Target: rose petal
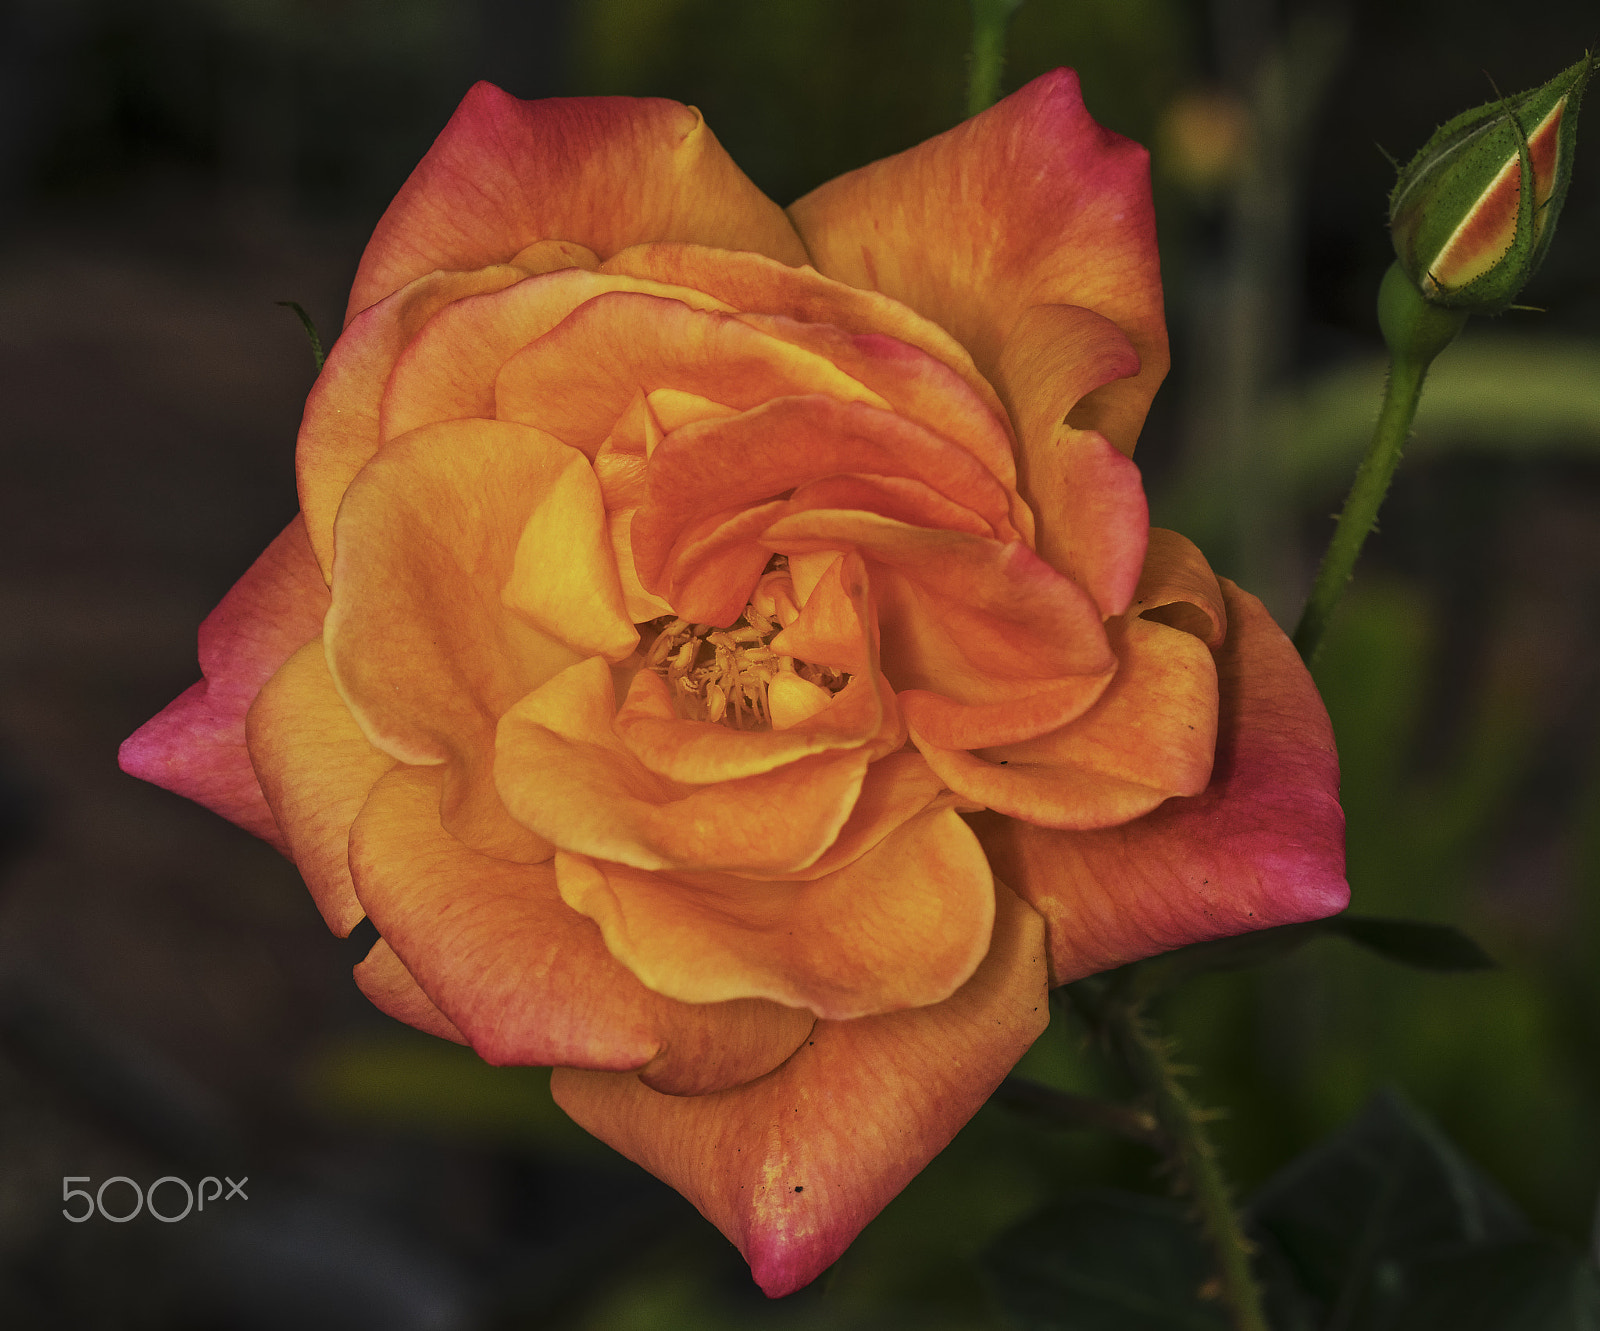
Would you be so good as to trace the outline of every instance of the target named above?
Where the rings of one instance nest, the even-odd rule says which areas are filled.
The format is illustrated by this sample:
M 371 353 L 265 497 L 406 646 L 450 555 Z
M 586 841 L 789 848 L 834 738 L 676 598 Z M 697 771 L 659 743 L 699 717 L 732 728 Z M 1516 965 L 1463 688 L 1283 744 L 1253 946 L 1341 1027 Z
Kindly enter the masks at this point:
M 672 613 L 671 603 L 644 588 L 639 579 L 632 554 L 632 519 L 645 494 L 647 461 L 664 432 L 651 398 L 660 398 L 660 393 L 648 396 L 640 392 L 595 455 L 594 468 L 606 506 L 607 526 L 629 619 L 638 624 Z
M 897 702 L 930 742 L 949 748 L 971 748 L 1016 741 L 1053 730 L 1080 715 L 1099 696 L 1116 665 L 1098 611 L 1084 593 L 1021 544 L 911 526 L 867 513 L 815 510 L 780 518 L 762 536 L 768 547 L 795 557 L 852 548 L 868 559 L 881 630 L 884 670 L 897 686 Z
M 1074 412 L 1073 425 L 1097 430 L 1128 454 L 1168 363 L 1147 155 L 1143 148 L 1096 125 L 1084 108 L 1074 72 L 1059 69 L 1035 80 L 977 117 L 910 150 L 834 179 L 792 205 L 790 215 L 820 272 L 858 287 L 884 292 L 945 327 L 971 352 L 980 371 L 992 375 L 1025 310 L 1037 305 L 1073 305 L 1096 311 L 1124 330 L 1142 365 L 1138 374 L 1100 387 Z M 1013 403 L 1023 419 L 1034 415 L 1034 404 L 1026 397 Z
M 199 627 L 199 662 L 204 677 L 122 743 L 117 757 L 122 771 L 200 803 L 288 854 L 287 845 L 263 796 L 245 746 L 245 715 L 260 689 L 296 650 L 319 635 L 330 599 L 307 538 L 304 522 L 298 515 L 251 566 Z
M 376 786 L 351 835 L 351 864 L 357 891 L 378 928 L 428 997 L 488 1062 L 640 1070 L 648 1083 L 667 1093 L 695 1095 L 741 1084 L 776 1067 L 808 1037 L 812 1015 L 760 1000 L 689 1006 L 648 991 L 607 952 L 594 924 L 561 903 L 551 864 L 521 865 L 478 854 L 449 835 L 439 825 L 440 779 L 435 770 L 399 766 Z
M 860 793 L 848 819 L 834 843 L 817 861 L 803 870 L 771 876 L 773 881 L 809 881 L 832 873 L 866 854 L 914 816 L 956 806 L 958 802 L 918 752 L 908 747 L 880 758 L 869 767 Z
M 736 624 L 772 556 L 760 539 L 762 534 L 789 506 L 780 500 L 768 503 L 719 511 L 683 530 L 672 544 L 656 584 L 676 615 L 690 622 L 727 627 Z M 633 558 L 633 531 L 630 523 L 629 554 Z M 636 578 L 640 568 L 635 561 Z
M 843 1020 L 940 1002 L 968 979 L 987 950 L 994 909 L 993 875 L 974 835 L 953 809 L 942 808 L 913 817 L 860 857 L 819 878 L 781 881 L 692 872 L 651 872 L 559 851 L 554 864 L 563 901 L 598 922 L 609 950 L 652 990 L 692 1003 L 763 997 L 793 1007 L 807 1007 L 824 1019 Z
M 1139 359 L 1125 332 L 1107 316 L 1079 305 L 1037 304 L 1023 310 L 1001 350 L 995 370 L 995 384 L 1013 420 L 1025 460 L 1030 455 L 1037 460 L 1048 451 L 1054 437 L 1081 399 L 1100 385 L 1138 373 Z
M 883 408 L 886 402 L 816 352 L 768 334 L 737 317 L 693 308 L 679 300 L 635 292 L 615 292 L 595 297 L 507 362 L 500 371 L 495 390 L 496 415 L 538 427 L 593 456 L 636 394 L 671 387 L 743 411 L 774 399 L 818 392 Z
M 1149 523 L 1148 507 L 1138 467 L 1097 432 L 1078 430 L 1062 424 L 1038 450 L 1026 444 L 1021 455 L 1022 484 L 1028 502 L 1040 516 L 1037 538 L 1039 554 L 1085 589 L 1107 617 L 1124 613 L 1134 595 L 1145 560 Z
M 856 749 L 819 753 L 745 778 L 697 788 L 672 782 L 648 770 L 623 743 L 613 727 L 616 705 L 611 674 L 602 659 L 592 658 L 566 670 L 518 702 L 500 721 L 494 771 L 500 794 L 518 821 L 564 849 L 649 870 L 676 868 L 766 874 L 803 869 L 816 861 L 836 838 L 858 794 L 871 753 Z
M 351 482 L 381 446 L 380 413 L 386 382 L 408 344 L 431 317 L 451 304 L 522 282 L 528 273 L 509 263 L 466 272 L 433 272 L 419 277 L 352 320 L 330 351 L 308 397 L 296 446 L 296 481 L 309 539 L 325 580 L 332 581 L 335 515 Z
M 1202 795 L 1168 801 L 1141 819 L 1120 826 L 1085 832 L 1056 831 L 986 813 L 973 818 L 996 870 L 1044 915 L 1048 923 L 1053 983 L 1058 984 L 1195 941 L 1324 917 L 1345 907 L 1343 816 L 1337 800 L 1338 769 L 1331 728 L 1311 677 L 1258 600 L 1223 581 L 1230 632 L 1217 660 L 1221 701 L 1217 754 L 1211 782 Z
M 386 941 L 380 938 L 364 960 L 352 969 L 358 987 L 373 1004 L 386 1014 L 427 1033 L 461 1044 L 469 1043 L 460 1030 L 443 1015 L 422 990 Z
M 353 483 L 339 514 L 334 584 L 325 637 L 329 665 L 344 700 L 372 744 L 400 761 L 416 764 L 449 763 L 446 818 L 451 830 L 482 849 L 538 860 L 550 852 L 504 815 L 492 784 L 493 734 L 497 718 L 517 699 L 583 656 L 583 643 L 629 634 L 592 473 L 582 455 L 527 427 L 492 421 L 459 421 L 430 426 L 388 444 Z M 572 541 L 533 551 L 521 544 L 525 528 L 542 524 L 559 533 L 571 528 Z M 562 604 L 584 606 L 569 632 L 553 633 Z
M 557 1069 L 551 1089 L 561 1107 L 585 1128 L 679 1190 L 742 1251 L 767 1295 L 782 1296 L 808 1283 L 840 1255 L 862 1228 L 953 1138 L 1044 1028 L 1048 1019 L 1042 927 L 1035 913 L 1000 887 L 990 952 L 969 981 L 946 1001 L 929 1007 L 846 1022 L 819 1022 L 810 1041 L 771 1076 L 735 1090 L 689 1100 L 655 1095 L 635 1077 Z
M 371 746 L 339 697 L 319 638 L 302 648 L 270 679 L 248 711 L 247 737 L 251 762 L 293 859 L 330 929 L 343 938 L 364 917 L 349 876 L 348 853 L 349 830 L 376 781 L 395 764 L 393 759 Z
M 772 314 L 744 313 L 741 320 L 771 336 L 815 352 L 878 395 L 892 410 L 963 446 L 976 457 L 1004 484 L 1014 484 L 1016 471 L 1012 440 L 1004 422 L 956 372 L 929 353 L 885 333 L 848 333 L 833 325 L 803 322 Z
M 1113 826 L 1141 816 L 1173 795 L 1194 795 L 1205 789 L 1211 773 L 1217 726 L 1216 668 L 1205 644 L 1189 634 L 1157 623 L 1136 618 L 1112 624 L 1112 640 L 1121 665 L 1102 694 L 1082 715 L 1056 731 L 1020 743 L 984 748 L 980 756 L 931 743 L 919 730 L 919 710 L 904 702 L 912 739 L 950 789 L 977 803 L 1035 825 L 1077 829 Z
M 544 336 L 585 303 L 608 293 L 624 292 L 662 297 L 701 310 L 727 310 L 727 306 L 692 290 L 570 267 L 462 298 L 444 306 L 422 325 L 395 363 L 381 402 L 382 433 L 385 440 L 436 421 L 495 416 L 495 381 L 504 364 L 519 351 Z
M 945 497 L 923 482 L 907 477 L 851 474 L 831 476 L 797 487 L 784 509 L 785 513 L 816 509 L 858 509 L 914 526 L 965 532 L 979 536 L 992 536 L 994 532 L 990 525 L 970 509 Z
M 1040 520 L 1036 545 L 1042 557 L 1086 587 L 1107 616 L 1124 613 L 1139 579 L 1148 524 L 1148 509 L 1137 468 L 1102 435 L 1067 424 L 1069 415 L 1087 390 L 1138 371 L 1139 361 L 1122 330 L 1103 316 L 1078 306 L 1042 305 L 1026 309 L 1005 344 L 997 368 L 997 386 L 1018 424 L 1018 490 Z M 1122 441 L 1131 448 L 1132 435 Z
M 791 267 L 755 253 L 721 251 L 698 245 L 644 244 L 620 252 L 603 263 L 602 270 L 692 287 L 741 310 L 790 319 L 801 325 L 831 325 L 847 333 L 887 337 L 916 348 L 952 369 L 1005 430 L 1010 427 L 992 384 L 974 365 L 970 353 L 941 326 L 896 300 L 824 276 L 808 266 Z M 997 469 L 996 475 L 1009 484 L 1010 473 Z
M 1203 640 L 1214 649 L 1221 645 L 1227 633 L 1227 619 L 1222 590 L 1204 555 L 1185 537 L 1168 529 L 1150 528 L 1145 566 L 1128 613 L 1177 627 Z
M 383 215 L 363 255 L 352 290 L 346 320 L 416 277 L 436 269 L 465 269 L 504 261 L 535 240 L 573 240 L 603 257 L 646 241 L 685 241 L 733 250 L 753 250 L 787 263 L 804 263 L 804 250 L 780 210 L 755 188 L 730 159 L 694 109 L 664 100 L 611 97 L 521 101 L 482 81 L 473 87 Z
M 636 675 L 614 725 L 618 735 L 646 768 L 672 782 L 695 786 L 740 779 L 773 770 L 804 757 L 834 750 L 859 748 L 880 733 L 884 718 L 884 699 L 864 676 L 837 695 L 830 710 L 788 729 L 738 731 L 719 724 L 679 719 L 673 710 L 669 685 L 658 675 L 645 669 Z
M 1007 492 L 969 451 L 885 410 L 819 395 L 775 399 L 735 417 L 697 422 L 669 433 L 651 456 L 646 498 L 633 521 L 634 562 L 645 587 L 657 588 L 674 542 L 697 522 L 734 507 L 770 500 L 796 487 L 835 475 L 901 476 L 923 482 L 940 495 L 975 512 L 996 532 L 1010 533 Z

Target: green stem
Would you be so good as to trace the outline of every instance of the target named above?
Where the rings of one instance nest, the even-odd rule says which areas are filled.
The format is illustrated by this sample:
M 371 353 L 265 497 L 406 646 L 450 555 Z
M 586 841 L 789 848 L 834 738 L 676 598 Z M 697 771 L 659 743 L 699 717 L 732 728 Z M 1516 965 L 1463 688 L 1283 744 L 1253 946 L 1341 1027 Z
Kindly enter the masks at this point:
M 1055 1129 L 1098 1129 L 1112 1132 L 1145 1146 L 1159 1150 L 1163 1144 L 1154 1116 L 1143 1108 L 1063 1091 L 1013 1074 L 1005 1079 L 990 1100 L 1042 1126 Z
M 1396 262 L 1385 276 L 1379 294 L 1379 318 L 1390 353 L 1390 371 L 1376 427 L 1318 571 L 1292 641 L 1307 664 L 1315 659 L 1333 614 L 1353 574 L 1354 567 L 1368 534 L 1373 528 L 1412 426 L 1429 366 L 1466 323 L 1467 314 L 1429 304 Z
M 1100 1018 L 1126 1064 L 1153 1105 L 1158 1126 L 1171 1145 L 1176 1168 L 1199 1215 L 1200 1225 L 1217 1258 L 1222 1294 L 1236 1331 L 1270 1331 L 1250 1265 L 1251 1244 L 1242 1231 L 1215 1149 L 1203 1126 L 1205 1116 L 1184 1088 L 1172 1060 L 1172 1044 L 1157 1031 L 1138 1005 L 1115 1001 L 1105 1004 Z
M 1022 0 L 971 0 L 973 19 L 973 36 L 969 75 L 966 115 L 971 117 L 986 109 L 999 98 L 1004 57 L 1006 33 L 1012 13 L 1021 5 Z

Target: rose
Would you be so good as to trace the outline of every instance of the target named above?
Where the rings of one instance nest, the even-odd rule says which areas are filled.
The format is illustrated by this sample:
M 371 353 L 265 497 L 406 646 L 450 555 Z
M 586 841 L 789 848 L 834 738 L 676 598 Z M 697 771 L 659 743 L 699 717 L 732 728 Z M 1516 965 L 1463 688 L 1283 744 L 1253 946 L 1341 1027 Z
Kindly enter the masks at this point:
M 1046 1024 L 1045 987 L 1192 940 L 1325 915 L 1345 903 L 1332 736 L 1309 676 L 1257 601 L 1217 578 L 1183 537 L 1150 530 L 1131 446 L 1166 362 L 1145 155 L 1091 121 L 1064 70 L 921 147 L 830 182 L 782 214 L 739 173 L 691 109 L 612 98 L 525 104 L 478 85 L 381 220 L 357 273 L 346 326 L 309 399 L 297 456 L 302 512 L 201 627 L 202 681 L 124 744 L 124 768 L 202 801 L 287 851 L 337 933 L 369 914 L 383 937 L 357 969 L 358 984 L 384 1010 L 502 1063 L 552 1064 L 556 1097 L 577 1121 L 679 1188 L 743 1250 L 763 1288 L 780 1295 L 811 1280 L 966 1121 Z

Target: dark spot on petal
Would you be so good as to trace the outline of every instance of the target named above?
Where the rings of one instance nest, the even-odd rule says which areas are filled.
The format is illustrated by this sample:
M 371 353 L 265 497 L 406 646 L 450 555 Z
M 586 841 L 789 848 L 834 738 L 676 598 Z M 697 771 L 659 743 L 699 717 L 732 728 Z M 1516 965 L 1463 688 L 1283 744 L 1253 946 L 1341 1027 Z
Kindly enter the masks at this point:
M 795 1185 L 794 1192 L 798 1194 L 804 1191 L 804 1185 Z

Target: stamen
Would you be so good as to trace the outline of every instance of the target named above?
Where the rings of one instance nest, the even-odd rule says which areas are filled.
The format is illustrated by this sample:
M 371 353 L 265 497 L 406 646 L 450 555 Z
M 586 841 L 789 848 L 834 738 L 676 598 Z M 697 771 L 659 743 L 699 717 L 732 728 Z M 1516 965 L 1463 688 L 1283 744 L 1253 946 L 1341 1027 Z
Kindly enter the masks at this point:
M 656 633 L 645 652 L 645 665 L 668 681 L 679 715 L 685 719 L 711 721 L 743 731 L 770 728 L 769 686 L 781 674 L 793 674 L 835 695 L 850 681 L 850 674 L 776 653 L 769 644 L 784 626 L 775 617 L 748 603 L 739 622 L 726 628 L 691 623 L 675 616 L 663 616 L 643 627 Z M 787 572 L 787 561 L 778 555 L 769 571 Z M 770 593 L 760 598 L 771 605 Z

